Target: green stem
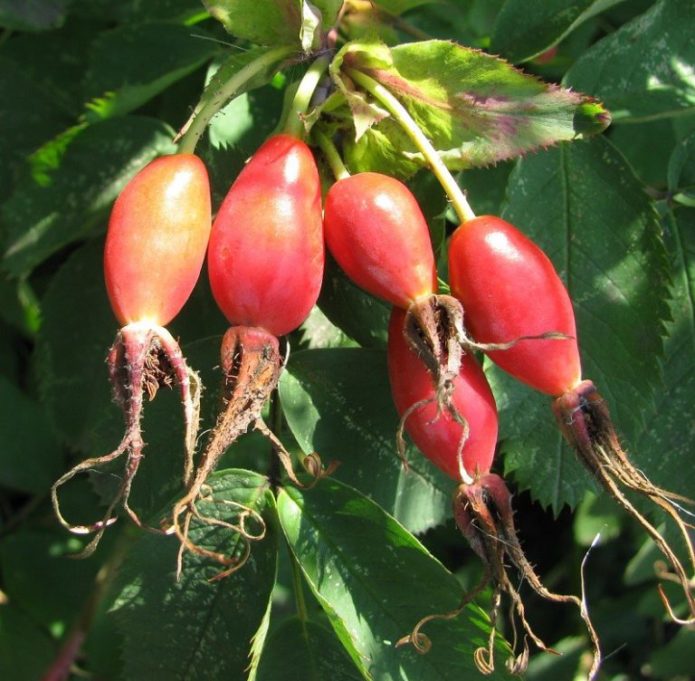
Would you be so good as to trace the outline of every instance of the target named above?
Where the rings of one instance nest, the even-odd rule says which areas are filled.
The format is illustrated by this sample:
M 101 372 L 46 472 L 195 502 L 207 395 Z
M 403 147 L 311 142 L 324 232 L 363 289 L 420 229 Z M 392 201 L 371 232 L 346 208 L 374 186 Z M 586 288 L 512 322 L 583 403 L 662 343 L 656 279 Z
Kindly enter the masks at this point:
M 423 155 L 448 196 L 462 224 L 476 217 L 467 200 L 463 192 L 429 140 L 407 110 L 393 94 L 378 82 L 367 75 L 354 69 L 346 69 L 347 75 L 355 82 L 376 98 L 391 114 Z
M 336 180 L 345 179 L 351 175 L 345 166 L 335 145 L 331 139 L 329 139 L 327 135 L 315 129 L 313 132 L 313 137 L 316 141 L 323 152 Z
M 331 55 L 325 55 L 315 60 L 303 77 L 293 98 L 285 124 L 285 133 L 301 139 L 304 135 L 303 118 L 307 111 L 310 105 L 312 97 L 323 75 L 329 66 L 331 59 Z
M 288 547 L 289 556 L 292 569 L 293 583 L 293 590 L 294 592 L 298 618 L 303 623 L 307 622 L 309 618 L 305 599 L 302 575 L 296 559 L 291 549 Z
M 210 121 L 219 110 L 249 81 L 265 69 L 280 61 L 294 50 L 294 47 L 284 46 L 268 51 L 242 68 L 226 81 L 214 97 L 204 105 L 199 104 L 193 115 L 179 133 L 178 137 L 179 143 L 178 153 L 193 153 L 198 142 Z

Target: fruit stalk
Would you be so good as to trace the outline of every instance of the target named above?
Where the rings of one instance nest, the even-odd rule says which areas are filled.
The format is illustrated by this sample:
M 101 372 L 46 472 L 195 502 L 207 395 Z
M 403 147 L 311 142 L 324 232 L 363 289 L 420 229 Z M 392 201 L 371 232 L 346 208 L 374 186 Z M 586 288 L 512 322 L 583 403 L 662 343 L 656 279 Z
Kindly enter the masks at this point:
M 425 134 L 402 104 L 388 89 L 366 74 L 353 68 L 347 68 L 346 73 L 354 82 L 361 86 L 376 98 L 393 116 L 423 155 L 448 196 L 461 222 L 473 219 L 475 215 L 460 187 Z
M 174 141 L 178 141 L 178 147 L 179 153 L 193 153 L 206 128 L 212 119 L 228 101 L 234 97 L 244 85 L 265 69 L 281 61 L 292 53 L 293 47 L 283 46 L 268 51 L 242 68 L 226 81 L 217 93 L 215 97 L 203 105 L 202 101 L 196 108 L 192 115 L 177 135 Z
M 205 524 L 222 526 L 237 532 L 245 542 L 262 539 L 265 534 L 265 524 L 262 518 L 248 509 L 242 508 L 238 523 L 232 523 L 202 514 L 196 504 L 204 497 L 203 490 L 209 476 L 216 468 L 226 449 L 251 427 L 262 420 L 261 412 L 270 395 L 277 385 L 282 363 L 277 339 L 262 328 L 232 327 L 224 335 L 221 348 L 221 365 L 223 373 L 222 410 L 218 416 L 215 427 L 193 475 L 187 483 L 185 495 L 173 506 L 171 531 L 175 533 L 181 543 L 178 562 L 177 577 L 181 575 L 184 549 L 214 560 L 227 567 L 217 578 L 227 576 L 242 566 L 248 556 L 247 550 L 241 558 L 203 548 L 191 541 L 188 534 L 192 517 Z M 250 515 L 261 530 L 251 531 L 247 530 L 247 520 Z

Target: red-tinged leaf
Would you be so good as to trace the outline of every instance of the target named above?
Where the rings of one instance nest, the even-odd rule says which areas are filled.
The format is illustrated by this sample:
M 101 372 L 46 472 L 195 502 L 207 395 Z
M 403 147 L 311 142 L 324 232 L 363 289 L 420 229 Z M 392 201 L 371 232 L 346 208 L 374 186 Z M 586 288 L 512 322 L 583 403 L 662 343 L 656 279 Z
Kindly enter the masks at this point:
M 359 123 L 354 142 L 349 142 L 345 151 L 353 170 L 370 169 L 408 174 L 426 163 L 395 120 L 374 115 L 366 122 L 363 95 L 345 74 L 345 69 L 356 69 L 376 80 L 398 98 L 418 125 L 424 130 L 437 150 L 451 169 L 460 169 L 488 165 L 563 141 L 592 135 L 602 131 L 610 122 L 610 115 L 600 103 L 580 93 L 545 83 L 488 54 L 447 41 L 432 40 L 389 47 L 379 43 L 350 43 L 337 55 L 332 67 L 333 76 Z

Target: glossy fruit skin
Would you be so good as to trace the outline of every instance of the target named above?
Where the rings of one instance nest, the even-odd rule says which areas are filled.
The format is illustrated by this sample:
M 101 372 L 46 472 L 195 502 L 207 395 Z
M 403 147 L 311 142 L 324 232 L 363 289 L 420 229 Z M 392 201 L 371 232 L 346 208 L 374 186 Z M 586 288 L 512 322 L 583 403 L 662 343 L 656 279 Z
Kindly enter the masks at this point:
M 202 269 L 211 227 L 211 205 L 208 173 L 203 163 L 196 155 L 176 154 L 155 159 L 133 177 L 120 194 L 113 207 L 108 227 L 104 255 L 104 269 L 107 292 L 115 315 L 123 326 L 138 321 L 164 326 L 178 314 L 193 290 Z
M 209 277 L 214 298 L 231 324 L 264 328 L 276 336 L 287 334 L 301 324 L 317 300 L 321 285 L 324 263 L 320 182 L 317 168 L 311 151 L 305 143 L 289 135 L 281 134 L 270 138 L 260 147 L 238 176 L 225 197 L 213 225 L 208 252 Z
M 325 236 L 328 249 L 349 278 L 364 290 L 397 306 L 406 309 L 414 301 L 437 291 L 436 266 L 427 223 L 414 196 L 403 183 L 384 174 L 365 172 L 339 180 L 330 189 L 326 198 L 324 221 Z
M 432 376 L 420 359 L 407 345 L 403 334 L 404 312 L 395 307 L 390 318 L 388 340 L 388 368 L 393 398 L 400 416 L 411 406 L 421 400 L 431 398 L 432 402 L 414 411 L 405 422 L 406 430 L 416 445 L 432 462 L 453 479 L 462 482 L 457 459 L 457 454 L 463 427 L 446 411 L 437 417 L 437 404 Z M 454 407 L 468 422 L 470 433 L 463 450 L 464 467 L 471 479 L 488 472 L 493 461 L 498 431 L 498 421 L 495 400 L 484 374 L 473 355 L 465 355 L 459 376 L 455 379 L 452 403 Z
M 449 248 L 449 275 L 452 294 L 462 302 L 465 327 L 477 342 L 484 343 L 506 343 L 522 336 L 537 335 L 549 332 L 558 332 L 571 337 L 567 339 L 522 340 L 508 350 L 488 352 L 490 358 L 516 378 L 542 392 L 558 396 L 575 387 L 581 379 L 581 367 L 573 308 L 567 291 L 550 260 L 540 248 L 511 224 L 495 216 L 480 216 L 458 227 L 452 236 Z

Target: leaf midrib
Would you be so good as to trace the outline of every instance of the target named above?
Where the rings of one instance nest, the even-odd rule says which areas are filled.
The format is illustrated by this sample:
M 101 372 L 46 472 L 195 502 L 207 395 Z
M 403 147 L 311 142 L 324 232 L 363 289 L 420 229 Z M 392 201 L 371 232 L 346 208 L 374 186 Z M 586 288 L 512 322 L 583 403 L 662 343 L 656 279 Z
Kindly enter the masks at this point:
M 192 677 L 188 673 L 194 666 L 195 659 L 200 655 L 214 616 L 217 610 L 218 603 L 224 594 L 228 577 L 219 581 L 212 602 L 208 608 L 205 620 L 201 625 L 199 629 L 199 634 L 187 660 L 181 669 L 182 675 L 178 677 L 182 679 L 188 679 Z M 260 485 L 253 490 L 254 492 L 249 500 L 252 507 L 256 507 L 260 498 L 265 493 L 266 485 Z M 233 555 L 239 546 L 240 538 L 238 534 L 233 545 Z
M 312 514 L 306 512 L 305 506 L 300 506 L 291 495 L 285 492 L 285 496 L 290 500 L 300 516 L 308 522 L 316 536 L 320 537 L 323 546 L 331 549 L 334 555 L 340 559 L 350 575 L 369 596 L 380 612 L 397 628 L 401 626 L 399 620 L 385 607 L 384 598 L 379 598 L 375 589 L 369 587 L 366 580 L 361 577 L 358 573 L 352 570 L 350 561 L 345 559 L 346 557 L 339 544 L 332 540 L 330 534 L 321 531 L 322 526 Z M 295 554 L 302 570 L 313 591 L 321 597 L 326 603 L 330 603 L 307 573 L 302 563 Z M 443 672 L 432 662 L 433 656 L 425 656 L 430 667 L 443 681 L 447 681 L 449 677 L 447 675 L 450 670 Z M 365 657 L 364 651 L 359 649 L 356 640 L 351 636 L 352 641 L 361 657 Z M 342 621 L 347 624 L 331 604 L 331 608 Z M 288 541 L 294 552 L 294 547 L 288 536 Z M 346 626 L 346 631 L 350 633 L 350 627 Z M 369 669 L 365 669 L 369 674 Z

